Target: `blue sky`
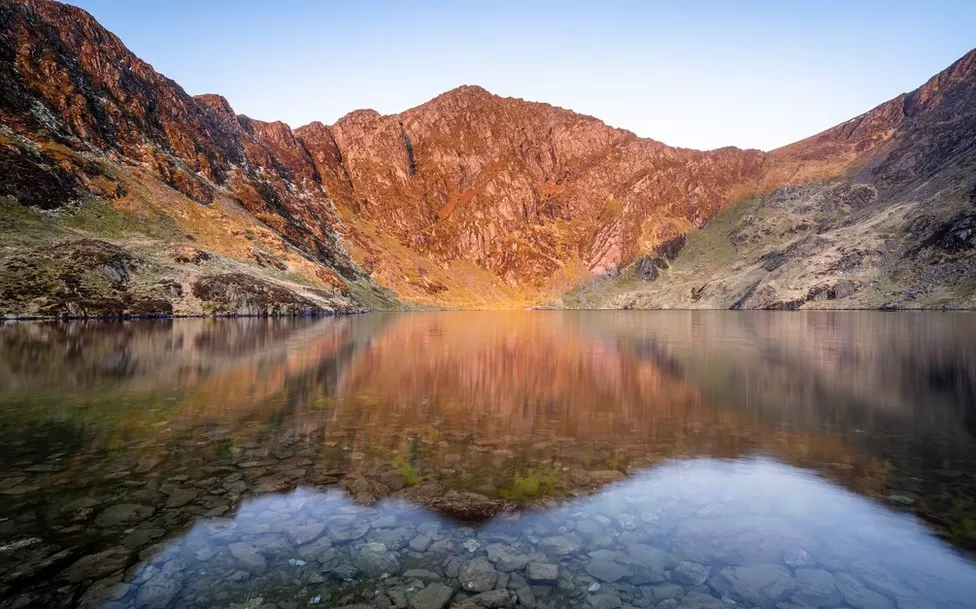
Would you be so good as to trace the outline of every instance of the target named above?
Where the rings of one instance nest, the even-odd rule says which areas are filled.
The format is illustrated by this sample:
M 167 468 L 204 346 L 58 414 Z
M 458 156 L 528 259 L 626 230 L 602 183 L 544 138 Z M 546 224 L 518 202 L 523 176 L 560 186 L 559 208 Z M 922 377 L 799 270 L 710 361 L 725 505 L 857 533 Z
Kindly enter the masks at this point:
M 168 0 L 161 2 L 117 0 L 74 0 L 159 71 L 180 83 L 190 93 L 217 92 L 227 97 L 236 111 L 262 120 L 283 120 L 294 127 L 316 120 L 330 123 L 354 109 L 367 108 L 395 114 L 462 84 L 478 84 L 499 95 L 547 102 L 597 117 L 614 126 L 673 145 L 705 149 L 728 145 L 772 149 L 830 127 L 916 86 L 976 46 L 976 2 L 964 0 L 888 1 L 633 1 L 484 1 L 422 2 L 278 0 Z

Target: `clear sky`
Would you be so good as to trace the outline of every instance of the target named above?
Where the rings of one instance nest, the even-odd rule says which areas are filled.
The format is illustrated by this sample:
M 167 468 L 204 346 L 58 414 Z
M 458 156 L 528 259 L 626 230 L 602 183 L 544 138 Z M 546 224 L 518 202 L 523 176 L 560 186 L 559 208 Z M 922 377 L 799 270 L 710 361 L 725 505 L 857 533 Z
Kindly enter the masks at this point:
M 123 40 L 131 50 L 193 94 L 213 92 L 226 96 L 236 111 L 263 120 L 283 120 L 294 127 L 316 120 L 331 123 L 352 110 L 370 107 L 382 113 L 397 113 L 462 84 L 477 84 L 496 94 L 546 102 L 598 117 L 607 123 L 673 145 L 706 149 L 729 145 L 770 149 L 800 139 L 855 116 L 900 93 L 914 88 L 976 46 L 976 0 L 808 0 L 751 1 L 747 0 L 600 1 L 500 0 L 408 1 L 328 0 L 73 0 Z

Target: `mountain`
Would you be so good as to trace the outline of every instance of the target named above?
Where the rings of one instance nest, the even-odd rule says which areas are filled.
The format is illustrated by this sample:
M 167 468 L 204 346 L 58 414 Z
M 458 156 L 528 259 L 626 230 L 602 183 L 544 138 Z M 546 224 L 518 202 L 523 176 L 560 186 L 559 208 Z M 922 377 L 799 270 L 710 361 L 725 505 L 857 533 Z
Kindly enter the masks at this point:
M 561 108 L 493 95 L 480 87 L 463 86 L 395 116 L 360 109 L 327 126 L 318 122 L 293 129 L 239 115 L 218 95 L 191 96 L 138 58 L 83 10 L 46 0 L 6 0 L 0 11 L 0 314 L 70 316 L 208 313 L 326 313 L 409 306 L 508 308 L 536 306 L 781 308 L 842 307 L 976 307 L 976 112 L 976 50 L 917 89 L 814 137 L 771 152 L 726 148 L 706 152 L 670 147 Z
M 714 215 L 703 230 L 689 232 L 680 249 L 672 248 L 666 257 L 641 255 L 612 279 L 582 285 L 554 303 L 564 306 L 624 308 L 976 308 L 976 49 L 918 88 L 816 136 L 766 154 L 760 190 Z

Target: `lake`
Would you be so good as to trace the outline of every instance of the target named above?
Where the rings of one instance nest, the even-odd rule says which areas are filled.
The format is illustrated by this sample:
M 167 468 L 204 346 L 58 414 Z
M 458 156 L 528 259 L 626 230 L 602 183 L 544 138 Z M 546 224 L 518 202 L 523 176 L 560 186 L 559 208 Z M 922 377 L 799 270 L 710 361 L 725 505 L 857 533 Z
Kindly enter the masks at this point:
M 887 609 L 976 608 L 976 314 L 906 312 L 615 312 L 449 312 L 381 314 L 321 319 L 195 319 L 118 322 L 10 323 L 0 325 L 0 607 L 218 607 L 299 609 L 305 607 L 456 608 L 812 608 Z

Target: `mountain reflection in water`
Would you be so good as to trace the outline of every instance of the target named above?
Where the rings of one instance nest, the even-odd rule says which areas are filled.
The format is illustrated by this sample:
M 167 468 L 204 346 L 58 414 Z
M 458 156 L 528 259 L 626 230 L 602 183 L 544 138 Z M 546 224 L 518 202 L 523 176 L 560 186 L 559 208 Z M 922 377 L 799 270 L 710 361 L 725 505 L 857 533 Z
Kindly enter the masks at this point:
M 367 606 L 712 607 L 976 607 L 976 572 L 966 550 L 976 544 L 976 316 L 903 313 L 521 312 L 381 314 L 320 320 L 190 320 L 119 323 L 15 324 L 0 326 L 0 432 L 5 450 L 0 469 L 0 606 L 334 606 L 366 602 Z

